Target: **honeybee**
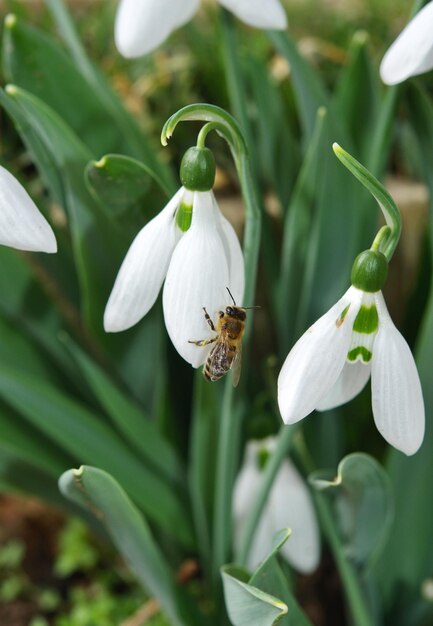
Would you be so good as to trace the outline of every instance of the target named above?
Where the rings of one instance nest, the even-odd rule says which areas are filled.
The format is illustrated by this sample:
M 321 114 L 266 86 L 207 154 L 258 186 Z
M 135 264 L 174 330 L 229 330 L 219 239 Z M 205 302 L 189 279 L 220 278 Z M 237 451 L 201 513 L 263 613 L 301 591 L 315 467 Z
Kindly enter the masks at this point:
M 201 347 L 214 343 L 215 344 L 209 354 L 203 368 L 203 374 L 206 379 L 213 382 L 219 380 L 231 369 L 233 370 L 233 386 L 237 386 L 240 378 L 242 355 L 242 339 L 245 331 L 246 311 L 247 309 L 243 307 L 238 307 L 228 287 L 227 290 L 233 302 L 233 306 L 227 306 L 224 311 L 219 311 L 216 328 L 205 307 L 203 307 L 205 318 L 211 329 L 217 335 L 208 339 L 198 340 L 190 340 L 189 342 Z M 250 308 L 259 308 L 257 307 L 247 307 Z

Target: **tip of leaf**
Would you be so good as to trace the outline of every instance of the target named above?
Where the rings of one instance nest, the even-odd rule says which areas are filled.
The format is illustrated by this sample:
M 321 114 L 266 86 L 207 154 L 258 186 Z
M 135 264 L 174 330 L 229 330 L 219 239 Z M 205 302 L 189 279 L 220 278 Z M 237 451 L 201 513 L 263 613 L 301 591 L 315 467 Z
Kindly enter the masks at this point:
M 9 29 L 13 28 L 16 25 L 17 21 L 17 16 L 14 14 L 8 14 L 5 18 L 5 27 Z
M 356 31 L 353 37 L 353 41 L 357 44 L 359 45 L 363 45 L 368 41 L 369 37 L 369 35 L 367 31 L 363 30 L 360 30 Z
M 320 106 L 317 112 L 318 117 L 323 119 L 327 114 L 327 110 L 325 106 Z
M 10 84 L 8 85 L 6 85 L 5 90 L 6 93 L 11 96 L 15 96 L 18 92 L 18 88 L 14 85 Z
M 344 152 L 344 151 L 341 147 L 337 142 L 335 142 L 332 144 L 332 148 L 335 154 L 340 154 Z
M 81 478 L 84 472 L 84 467 L 83 465 L 79 467 L 81 468 L 75 469 L 73 469 L 73 474 L 75 478 Z
M 101 169 L 105 167 L 107 162 L 107 160 L 105 156 L 98 161 L 93 161 L 92 163 L 95 168 L 97 168 Z

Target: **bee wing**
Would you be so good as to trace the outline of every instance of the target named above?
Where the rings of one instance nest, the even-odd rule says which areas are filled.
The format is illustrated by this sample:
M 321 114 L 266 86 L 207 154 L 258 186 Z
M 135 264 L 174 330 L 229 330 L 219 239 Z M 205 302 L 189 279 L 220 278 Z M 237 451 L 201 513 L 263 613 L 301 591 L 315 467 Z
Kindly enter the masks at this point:
M 209 376 L 210 380 L 217 380 L 227 373 L 231 366 L 229 358 L 229 353 L 230 351 L 228 342 L 223 340 L 218 340 L 208 357 L 205 367 L 206 372 Z
M 240 379 L 241 370 L 242 362 L 242 344 L 240 344 L 237 352 L 235 358 L 234 356 L 233 362 L 231 367 L 232 371 L 232 381 L 233 387 L 237 387 Z

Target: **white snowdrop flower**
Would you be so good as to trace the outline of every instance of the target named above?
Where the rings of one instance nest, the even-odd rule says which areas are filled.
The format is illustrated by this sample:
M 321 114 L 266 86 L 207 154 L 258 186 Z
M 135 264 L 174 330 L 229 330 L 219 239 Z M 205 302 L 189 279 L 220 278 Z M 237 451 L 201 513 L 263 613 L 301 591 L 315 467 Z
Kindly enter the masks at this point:
M 400 83 L 411 77 L 427 72 L 433 68 L 433 2 L 431 1 L 417 13 L 400 34 L 385 54 L 380 67 L 380 72 L 383 82 L 389 85 Z
M 379 252 L 370 250 L 361 254 L 356 260 L 352 274 L 352 285 L 339 301 L 300 338 L 287 357 L 278 378 L 278 401 L 281 414 L 285 424 L 292 424 L 304 418 L 315 409 L 326 410 L 344 404 L 356 396 L 365 386 L 371 375 L 373 416 L 378 430 L 391 445 L 408 455 L 415 454 L 423 441 L 425 416 L 421 385 L 413 356 L 405 340 L 392 322 L 380 290 L 386 278 L 387 264 L 385 257 Z
M 133 58 L 149 53 L 156 48 L 177 28 L 187 23 L 197 11 L 201 0 L 120 0 L 115 23 L 115 40 L 118 50 L 124 57 Z M 266 29 L 284 29 L 288 26 L 285 12 L 279 0 L 217 0 L 225 7 L 250 26 Z
M 287 458 L 282 463 L 271 488 L 254 536 L 249 554 L 247 565 L 253 571 L 271 550 L 273 535 L 286 526 L 292 530 L 292 534 L 279 553 L 298 571 L 305 574 L 310 573 L 317 568 L 320 558 L 320 538 L 315 511 L 309 491 L 303 479 L 291 461 Z M 267 459 L 275 449 L 276 441 L 273 436 L 261 441 L 255 440 L 247 443 L 244 461 L 235 483 L 233 497 L 234 537 L 235 545 L 239 547 L 242 541 L 247 521 L 251 513 L 256 495 L 261 483 L 263 470 Z
M 233 227 L 221 213 L 211 189 L 214 180 L 215 166 L 212 153 L 206 148 L 191 148 L 185 155 L 181 168 L 181 179 L 189 188 L 183 186 L 156 217 L 146 224 L 133 241 L 118 274 L 104 314 L 104 327 L 107 332 L 122 331 L 136 324 L 153 306 L 164 282 L 163 299 L 164 318 L 168 333 L 179 354 L 194 367 L 200 367 L 205 361 L 213 345 L 199 349 L 188 341 L 209 336 L 210 329 L 204 315 L 204 307 L 213 321 L 227 302 L 229 288 L 237 303 L 242 303 L 244 288 L 244 260 L 239 241 Z M 211 174 L 206 173 L 204 182 L 197 179 L 197 174 L 194 170 L 194 157 L 204 155 L 211 160 Z
M 0 165 L 0 244 L 27 251 L 38 251 L 50 253 L 55 253 L 57 249 L 56 238 L 50 226 L 24 188 L 14 176 Z

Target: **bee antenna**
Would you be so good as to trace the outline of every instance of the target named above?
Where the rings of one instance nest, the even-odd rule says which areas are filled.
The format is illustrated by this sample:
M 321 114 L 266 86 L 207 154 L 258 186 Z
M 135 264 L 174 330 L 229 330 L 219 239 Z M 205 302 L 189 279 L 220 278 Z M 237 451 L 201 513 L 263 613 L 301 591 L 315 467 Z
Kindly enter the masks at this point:
M 255 306 L 247 307 L 242 307 L 246 310 L 256 309 L 260 309 L 262 307 L 258 305 Z
M 227 286 L 226 288 L 233 302 L 234 306 L 236 306 L 236 303 L 234 298 L 229 288 Z

